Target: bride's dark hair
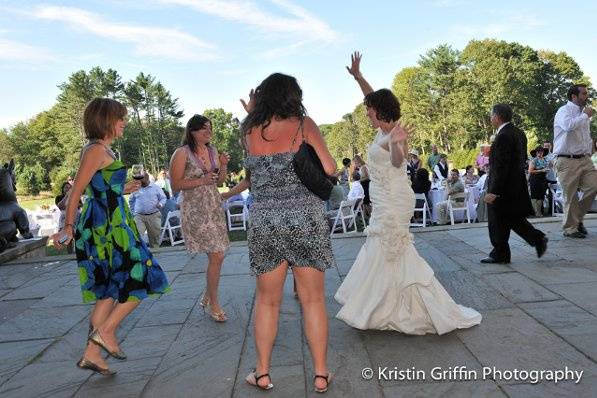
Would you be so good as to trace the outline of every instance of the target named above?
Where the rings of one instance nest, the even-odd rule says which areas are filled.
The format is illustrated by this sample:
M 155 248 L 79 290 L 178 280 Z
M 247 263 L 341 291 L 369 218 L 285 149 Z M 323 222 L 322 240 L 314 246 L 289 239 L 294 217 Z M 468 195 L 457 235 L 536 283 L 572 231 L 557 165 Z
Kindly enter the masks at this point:
M 302 102 L 302 91 L 296 79 L 291 76 L 279 73 L 274 73 L 266 78 L 256 89 L 254 95 L 255 106 L 243 121 L 241 125 L 242 129 L 244 135 L 249 134 L 252 128 L 259 127 L 265 129 L 270 125 L 272 117 L 277 117 L 281 119 L 296 117 L 302 122 L 306 114 L 306 110 Z
M 401 116 L 400 104 L 396 96 L 388 89 L 383 88 L 365 95 L 364 104 L 368 107 L 373 108 L 376 112 L 376 119 L 387 122 L 393 122 L 399 120 Z

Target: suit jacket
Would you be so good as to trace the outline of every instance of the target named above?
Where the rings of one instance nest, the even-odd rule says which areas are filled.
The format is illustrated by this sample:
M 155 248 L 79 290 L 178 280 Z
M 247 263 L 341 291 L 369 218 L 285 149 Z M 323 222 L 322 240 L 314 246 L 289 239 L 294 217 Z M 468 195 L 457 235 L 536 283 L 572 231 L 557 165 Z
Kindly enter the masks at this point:
M 489 160 L 490 169 L 488 179 L 488 187 L 487 192 L 499 195 L 493 206 L 496 211 L 505 215 L 526 216 L 533 214 L 525 172 L 527 140 L 525 134 L 510 122 L 503 127 L 497 135 L 492 145 Z

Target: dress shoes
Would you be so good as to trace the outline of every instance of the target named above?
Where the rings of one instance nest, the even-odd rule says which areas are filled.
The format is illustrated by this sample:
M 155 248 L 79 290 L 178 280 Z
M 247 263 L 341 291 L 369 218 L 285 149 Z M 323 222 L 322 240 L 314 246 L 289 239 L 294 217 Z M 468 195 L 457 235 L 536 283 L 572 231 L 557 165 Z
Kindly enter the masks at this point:
M 481 263 L 486 264 L 509 264 L 510 262 L 510 260 L 497 260 L 491 257 L 487 257 L 480 260 Z
M 535 247 L 538 259 L 539 258 L 543 256 L 547 249 L 547 245 L 548 239 L 545 235 L 536 243 Z
M 581 239 L 587 238 L 585 237 L 587 236 L 579 231 L 575 231 L 570 233 L 569 232 L 565 232 L 562 234 L 566 237 Z
M 588 232 L 586 228 L 582 222 L 580 222 L 577 228 L 579 232 L 585 235 L 588 235 Z

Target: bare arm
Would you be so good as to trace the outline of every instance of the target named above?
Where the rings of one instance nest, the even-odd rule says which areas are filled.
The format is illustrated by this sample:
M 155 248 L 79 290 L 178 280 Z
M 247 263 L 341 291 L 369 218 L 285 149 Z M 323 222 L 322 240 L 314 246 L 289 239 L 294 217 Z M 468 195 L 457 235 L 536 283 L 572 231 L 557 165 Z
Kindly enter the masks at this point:
M 58 242 L 63 234 L 67 236 L 67 240 L 63 244 L 68 244 L 72 239 L 74 235 L 74 221 L 80 199 L 83 192 L 91 180 L 96 171 L 110 163 L 112 159 L 108 157 L 104 147 L 100 145 L 92 145 L 86 149 L 82 156 L 79 168 L 76 175 L 74 183 L 69 192 L 66 208 L 65 224 L 62 230 L 52 236 L 55 246 L 59 248 L 63 245 Z
M 374 91 L 370 84 L 366 80 L 363 76 L 360 70 L 360 63 L 362 56 L 362 54 L 358 52 L 354 52 L 351 56 L 351 67 L 346 66 L 346 68 L 350 74 L 354 77 L 362 91 L 365 96 Z
M 248 174 L 246 178 L 241 181 L 235 186 L 227 192 L 222 193 L 221 195 L 224 200 L 241 193 L 250 187 L 250 177 Z
M 307 116 L 304 121 L 304 133 L 305 139 L 315 150 L 323 166 L 326 175 L 331 176 L 336 172 L 337 165 L 335 160 L 330 153 L 318 127 L 314 121 Z
M 192 189 L 198 186 L 212 184 L 216 182 L 217 174 L 212 174 L 199 178 L 188 179 L 184 177 L 185 163 L 188 155 L 186 150 L 182 148 L 178 148 L 174 153 L 171 160 L 169 172 L 171 181 L 171 186 L 174 191 L 187 190 Z
M 405 159 L 408 152 L 408 146 L 407 141 L 408 135 L 414 131 L 412 127 L 403 125 L 399 122 L 397 122 L 395 127 L 391 130 L 390 135 L 390 141 L 389 145 L 391 160 L 392 165 L 397 168 L 401 167 Z
M 214 148 L 215 152 L 215 158 L 217 159 L 218 169 L 219 167 L 218 174 L 216 183 L 218 187 L 223 185 L 227 177 L 227 167 L 230 157 L 227 153 L 218 154 L 217 149 Z

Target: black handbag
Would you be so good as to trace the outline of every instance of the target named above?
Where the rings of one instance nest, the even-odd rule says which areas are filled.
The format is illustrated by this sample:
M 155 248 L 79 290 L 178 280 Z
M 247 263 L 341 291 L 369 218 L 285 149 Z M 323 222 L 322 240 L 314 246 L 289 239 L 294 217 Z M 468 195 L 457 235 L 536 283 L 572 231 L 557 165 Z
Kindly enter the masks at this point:
M 298 150 L 293 157 L 293 165 L 295 172 L 300 180 L 309 190 L 320 198 L 325 201 L 329 199 L 333 186 L 325 172 L 322 164 L 314 148 L 304 141 L 304 137 Z M 299 130 L 300 128 L 302 136 L 302 121 Z

